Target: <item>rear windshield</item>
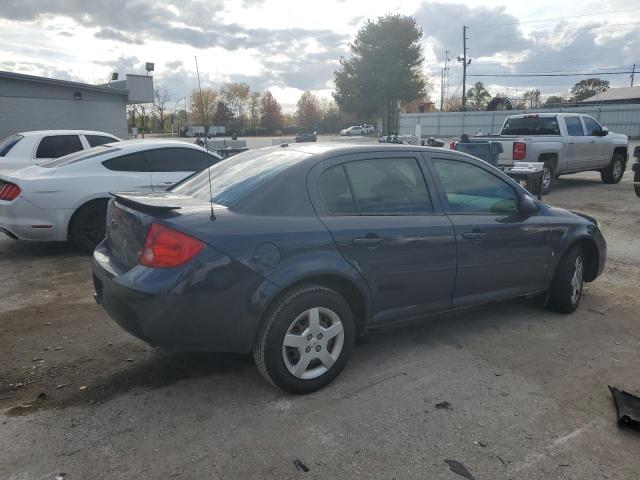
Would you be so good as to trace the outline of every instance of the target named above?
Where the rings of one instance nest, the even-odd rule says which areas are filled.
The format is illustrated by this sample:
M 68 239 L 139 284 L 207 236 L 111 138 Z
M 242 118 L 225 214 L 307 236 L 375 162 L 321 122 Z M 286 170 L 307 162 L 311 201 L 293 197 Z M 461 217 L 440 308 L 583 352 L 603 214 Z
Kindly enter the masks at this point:
M 99 146 L 69 154 L 56 159 L 45 162 L 39 165 L 42 167 L 51 168 L 60 167 L 75 163 L 99 156 L 116 151 L 120 150 L 120 148 L 104 145 Z
M 0 142 L 0 157 L 5 157 L 9 152 L 23 137 L 22 135 L 15 134 L 6 138 Z
M 525 116 L 523 117 L 516 117 L 507 119 L 502 129 L 501 135 L 560 135 L 557 117 L 547 117 Z
M 261 149 L 244 152 L 217 163 L 209 168 L 211 180 L 211 187 L 209 183 L 209 176 L 206 169 L 171 189 L 174 192 L 192 196 L 210 202 L 231 208 L 244 199 L 252 192 L 278 174 L 307 156 L 307 153 L 296 151 L 288 151 L 284 149 Z

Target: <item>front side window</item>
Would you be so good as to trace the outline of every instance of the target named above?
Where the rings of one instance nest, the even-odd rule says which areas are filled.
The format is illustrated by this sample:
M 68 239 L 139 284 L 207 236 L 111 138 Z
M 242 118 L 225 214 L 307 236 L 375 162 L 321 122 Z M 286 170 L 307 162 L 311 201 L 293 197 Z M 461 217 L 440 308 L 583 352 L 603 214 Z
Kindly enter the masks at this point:
M 579 116 L 572 116 L 570 117 L 565 117 L 565 123 L 567 130 L 569 136 L 584 136 L 584 131 Z
M 204 152 L 189 148 L 162 148 L 145 152 L 151 171 L 158 172 L 194 172 L 199 171 L 214 163 L 215 157 L 211 156 Z
M 602 131 L 602 128 L 596 121 L 589 117 L 583 117 L 583 120 L 585 125 L 586 131 L 588 136 L 600 136 Z
M 443 188 L 446 200 L 445 209 L 451 213 L 507 214 L 517 213 L 517 196 L 515 190 L 506 182 L 476 165 L 460 161 L 439 159 L 434 159 L 435 168 Z
M 103 166 L 109 170 L 129 172 L 146 172 L 150 171 L 143 151 L 120 156 L 102 162 Z
M 361 215 L 394 215 L 431 213 L 433 210 L 425 182 L 416 159 L 408 158 L 388 159 L 375 159 L 350 162 L 345 164 L 345 169 L 352 187 L 356 208 Z
M 42 139 L 38 147 L 36 154 L 36 158 L 58 158 L 84 149 L 78 135 L 57 135 L 55 136 L 47 136 Z

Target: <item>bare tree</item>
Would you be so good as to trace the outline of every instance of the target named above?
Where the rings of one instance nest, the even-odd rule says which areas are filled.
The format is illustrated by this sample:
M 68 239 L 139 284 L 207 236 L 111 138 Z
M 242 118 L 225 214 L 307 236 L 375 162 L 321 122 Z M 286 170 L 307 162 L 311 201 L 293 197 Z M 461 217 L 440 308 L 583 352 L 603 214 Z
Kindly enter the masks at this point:
M 262 96 L 259 92 L 254 92 L 250 95 L 248 104 L 251 121 L 251 126 L 257 135 L 257 130 L 260 120 L 262 113 Z
M 154 97 L 153 108 L 155 112 L 158 116 L 160 124 L 160 128 L 164 131 L 164 125 L 165 117 L 171 97 L 166 90 L 159 88 L 154 90 Z

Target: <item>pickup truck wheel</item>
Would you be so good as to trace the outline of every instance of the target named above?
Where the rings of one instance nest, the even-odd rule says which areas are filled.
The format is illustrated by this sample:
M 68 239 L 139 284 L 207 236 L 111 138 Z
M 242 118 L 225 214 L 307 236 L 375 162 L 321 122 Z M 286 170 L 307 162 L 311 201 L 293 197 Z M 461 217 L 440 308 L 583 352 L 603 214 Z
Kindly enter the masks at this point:
M 334 291 L 319 285 L 303 285 L 288 291 L 276 301 L 267 314 L 258 336 L 253 352 L 256 365 L 263 376 L 276 386 L 290 393 L 299 394 L 310 393 L 323 387 L 332 381 L 343 369 L 353 349 L 355 338 L 355 323 L 350 309 L 344 298 Z
M 555 172 L 553 166 L 549 163 L 545 162 L 543 168 L 542 182 L 541 189 L 541 193 L 545 195 L 548 194 L 552 187 L 555 180 Z
M 615 184 L 620 182 L 624 174 L 625 166 L 625 157 L 621 154 L 617 153 L 613 155 L 612 160 L 608 167 L 600 171 L 603 183 L 610 184 Z
M 585 261 L 583 249 L 579 246 L 574 246 L 569 249 L 561 259 L 554 276 L 549 293 L 549 299 L 547 305 L 549 309 L 563 313 L 572 313 L 578 306 L 582 293 Z

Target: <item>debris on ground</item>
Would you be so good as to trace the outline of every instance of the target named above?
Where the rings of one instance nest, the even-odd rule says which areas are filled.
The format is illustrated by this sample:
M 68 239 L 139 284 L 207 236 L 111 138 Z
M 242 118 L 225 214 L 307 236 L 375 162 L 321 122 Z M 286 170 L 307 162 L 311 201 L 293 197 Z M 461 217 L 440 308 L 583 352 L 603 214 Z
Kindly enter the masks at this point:
M 83 385 L 79 387 L 79 390 L 86 390 L 88 387 L 85 385 Z
M 445 459 L 445 463 L 449 465 L 450 471 L 469 480 L 475 480 L 474 476 L 468 470 L 462 463 L 455 460 Z
M 295 466 L 299 471 L 304 473 L 309 472 L 310 469 L 303 463 L 298 459 L 297 459 L 293 461 L 293 462 Z
M 634 395 L 619 389 L 615 387 L 609 386 L 609 389 L 613 397 L 616 408 L 617 420 L 618 425 L 626 425 L 640 427 L 640 398 Z
M 451 406 L 449 402 L 445 401 L 437 403 L 435 405 L 436 410 L 437 409 L 451 409 Z

